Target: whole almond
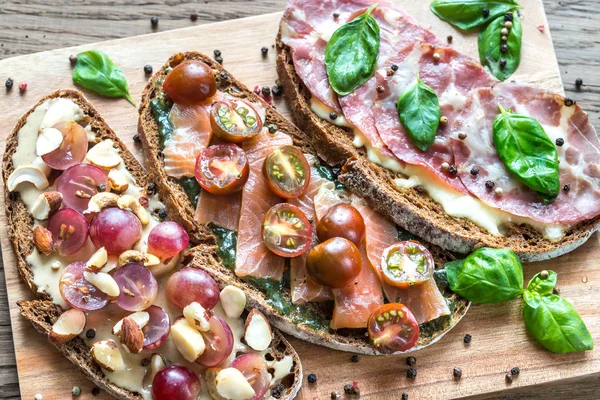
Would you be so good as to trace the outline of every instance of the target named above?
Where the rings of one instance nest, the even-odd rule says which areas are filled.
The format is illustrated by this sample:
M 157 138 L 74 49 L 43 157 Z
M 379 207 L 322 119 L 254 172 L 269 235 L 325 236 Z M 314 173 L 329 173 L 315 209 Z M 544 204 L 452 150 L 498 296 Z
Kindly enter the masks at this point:
M 33 232 L 33 236 L 34 244 L 40 253 L 47 255 L 51 254 L 53 252 L 54 248 L 52 237 L 52 233 L 49 230 L 42 226 L 37 226 Z
M 52 191 L 48 192 L 45 192 L 44 195 L 50 207 L 50 211 L 49 216 L 50 216 L 61 207 L 63 201 L 63 197 L 61 193 L 57 191 Z
M 126 348 L 130 353 L 135 354 L 139 353 L 143 347 L 144 335 L 141 329 L 137 323 L 133 319 L 129 317 L 125 317 L 122 321 L 122 325 L 120 331 L 120 337 L 122 345 L 126 347 Z

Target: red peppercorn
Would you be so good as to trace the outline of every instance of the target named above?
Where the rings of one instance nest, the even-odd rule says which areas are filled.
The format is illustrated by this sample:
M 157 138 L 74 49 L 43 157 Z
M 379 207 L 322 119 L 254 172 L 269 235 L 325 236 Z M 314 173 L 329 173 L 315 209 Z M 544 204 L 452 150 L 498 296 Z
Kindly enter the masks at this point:
M 140 204 L 145 208 L 148 206 L 148 201 L 147 197 L 143 196 L 142 195 L 139 199 Z
M 28 85 L 26 82 L 20 82 L 18 86 L 20 91 L 24 92 L 27 89 Z

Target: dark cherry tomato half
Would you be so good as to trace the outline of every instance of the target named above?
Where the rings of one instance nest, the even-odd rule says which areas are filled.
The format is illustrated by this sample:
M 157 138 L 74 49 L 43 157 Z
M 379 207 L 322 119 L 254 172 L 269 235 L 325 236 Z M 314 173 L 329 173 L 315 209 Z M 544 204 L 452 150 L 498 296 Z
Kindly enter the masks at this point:
M 285 203 L 280 203 L 268 210 L 263 219 L 262 232 L 264 242 L 268 249 L 279 256 L 286 257 L 296 257 L 308 251 L 312 243 L 312 227 L 305 214 L 297 207 L 293 205 Z
M 386 354 L 406 351 L 415 346 L 419 336 L 419 326 L 415 318 L 410 310 L 405 305 L 397 303 L 390 303 L 380 306 L 371 313 L 368 323 L 368 332 L 371 343 L 378 351 Z
M 251 138 L 259 134 L 262 128 L 262 120 L 259 114 L 250 102 L 240 99 L 230 99 L 216 102 L 212 107 L 210 115 L 210 120 L 213 131 L 218 137 L 229 142 L 238 143 Z
M 419 243 L 411 240 L 396 243 L 386 248 L 382 255 L 381 267 L 384 279 L 390 285 L 400 288 L 406 288 L 410 286 L 422 284 L 432 278 L 433 272 L 435 266 L 433 258 L 431 254 L 426 247 Z
M 213 194 L 218 195 L 230 194 L 241 190 L 248 178 L 249 174 L 249 167 L 246 154 L 242 148 L 234 144 L 219 144 L 210 146 L 203 150 L 199 156 L 196 164 L 195 171 L 196 179 L 202 188 Z
M 267 183 L 272 192 L 278 196 L 286 199 L 298 197 L 305 192 L 310 182 L 310 166 L 304 155 L 296 146 L 282 146 L 269 154 L 266 158 L 263 165 L 263 172 L 266 178 Z
M 365 234 L 365 223 L 363 218 L 356 208 L 351 205 L 344 203 L 339 203 L 330 208 L 326 213 L 319 221 L 317 225 L 317 235 L 320 241 L 322 242 L 334 237 L 342 237 L 347 239 L 359 246 Z
M 173 101 L 175 103 L 185 105 L 191 105 L 200 103 L 214 96 L 217 90 L 216 81 L 212 69 L 206 64 L 200 61 L 191 60 L 180 63 L 168 73 L 164 81 L 162 88 Z
M 306 266 L 308 275 L 315 283 L 333 288 L 340 288 L 349 284 L 360 274 L 362 267 L 361 255 L 355 244 L 345 238 L 335 237 L 317 245 L 309 253 L 306 262 Z

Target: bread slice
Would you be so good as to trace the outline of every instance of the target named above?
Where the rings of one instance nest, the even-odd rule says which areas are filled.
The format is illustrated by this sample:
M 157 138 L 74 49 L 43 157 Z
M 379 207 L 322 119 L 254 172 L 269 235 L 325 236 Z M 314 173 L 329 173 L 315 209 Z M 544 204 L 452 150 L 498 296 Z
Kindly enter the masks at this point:
M 277 71 L 283 86 L 285 98 L 297 126 L 306 132 L 319 156 L 330 165 L 345 165 L 339 179 L 351 191 L 367 200 L 371 206 L 381 213 L 388 216 L 401 227 L 430 242 L 450 251 L 466 254 L 479 247 L 511 248 L 523 261 L 537 261 L 553 258 L 569 252 L 581 245 L 600 227 L 600 217 L 578 223 L 568 229 L 564 237 L 558 242 L 549 241 L 529 225 L 512 225 L 504 236 L 495 236 L 468 219 L 451 217 L 445 213 L 441 205 L 437 203 L 424 191 L 417 187 L 398 189 L 393 183 L 394 179 L 406 177 L 370 162 L 364 148 L 356 148 L 353 144 L 354 135 L 349 129 L 336 126 L 316 115 L 310 107 L 311 94 L 296 74 L 289 47 L 281 41 L 281 32 L 279 32 L 276 43 L 277 51 Z
M 158 92 L 158 83 L 166 76 L 167 68 L 174 66 L 185 60 L 199 60 L 209 65 L 212 69 L 217 71 L 217 83 L 222 88 L 231 88 L 237 93 L 253 102 L 262 103 L 266 110 L 266 124 L 276 124 L 279 130 L 288 134 L 296 145 L 305 153 L 313 154 L 327 160 L 329 154 L 318 151 L 321 147 L 305 133 L 288 121 L 272 107 L 225 71 L 222 66 L 201 53 L 195 52 L 177 53 L 152 77 L 143 93 L 140 109 L 140 117 L 138 129 L 146 158 L 146 166 L 151 181 L 155 182 L 170 214 L 191 231 L 191 239 L 201 244 L 190 252 L 192 259 L 191 263 L 206 270 L 222 285 L 227 284 L 238 286 L 245 291 L 251 307 L 259 309 L 268 316 L 273 326 L 290 335 L 318 344 L 339 350 L 368 354 L 378 354 L 369 344 L 364 330 L 357 329 L 332 331 L 328 329 L 315 329 L 307 324 L 279 311 L 273 304 L 280 301 L 292 305 L 288 286 L 278 291 L 276 299 L 236 276 L 234 272 L 220 262 L 216 240 L 210 228 L 194 221 L 194 206 L 183 190 L 178 180 L 168 177 L 164 170 L 158 136 L 158 128 L 150 108 L 150 102 Z M 436 329 L 426 336 L 422 335 L 413 351 L 435 342 L 453 327 L 465 315 L 469 303 L 446 291 L 445 295 L 456 302 L 453 314 L 442 328 Z M 323 318 L 331 313 L 326 304 L 309 303 L 299 307 L 306 313 Z M 428 246 L 434 255 L 438 267 L 443 266 L 445 262 L 454 259 L 453 255 L 438 248 Z
M 40 300 L 18 302 L 21 314 L 30 321 L 38 332 L 47 336 L 54 323 L 63 312 L 62 308 L 52 302 L 50 296 L 44 291 L 39 291 L 34 282 L 32 270 L 26 259 L 34 249 L 32 233 L 34 222 L 25 205 L 19 198 L 16 192 L 11 194 L 5 190 L 6 211 L 8 219 L 9 238 L 13 246 L 20 275 Z M 74 101 L 88 117 L 93 132 L 98 140 L 111 139 L 117 147 L 127 169 L 140 187 L 147 188 L 148 181 L 146 172 L 133 155 L 104 120 L 80 92 L 73 90 L 59 90 L 44 97 L 21 118 L 7 140 L 6 150 L 3 159 L 3 175 L 5 187 L 9 176 L 15 168 L 12 159 L 18 144 L 18 133 L 31 113 L 46 100 L 62 97 Z M 144 399 L 140 394 L 121 388 L 105 378 L 101 369 L 92 359 L 89 346 L 82 338 L 78 337 L 56 348 L 95 384 L 116 398 L 125 400 Z M 290 355 L 293 360 L 292 374 L 282 380 L 281 399 L 294 399 L 302 384 L 302 366 L 297 353 L 279 332 L 274 331 L 274 338 L 268 351 L 276 361 Z

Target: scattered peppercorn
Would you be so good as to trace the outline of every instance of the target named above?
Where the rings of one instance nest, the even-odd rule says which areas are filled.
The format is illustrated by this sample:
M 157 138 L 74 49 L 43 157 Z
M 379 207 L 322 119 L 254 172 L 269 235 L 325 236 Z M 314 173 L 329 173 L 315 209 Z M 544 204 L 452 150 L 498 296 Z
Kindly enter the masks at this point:
M 358 363 L 360 360 L 360 356 L 355 354 L 351 358 L 351 362 L 356 363 Z
M 457 167 L 454 165 L 452 165 L 448 168 L 448 172 L 453 175 L 456 175 L 458 171 L 457 172 Z
M 402 393 L 401 397 L 402 399 L 403 400 L 407 400 L 409 397 L 407 393 Z
M 408 358 L 407 356 L 406 362 L 408 366 L 412 366 L 416 365 L 416 358 L 413 356 L 409 356 Z
M 228 79 L 228 75 L 227 72 L 223 72 L 225 71 L 221 72 L 220 71 L 219 78 L 222 80 L 226 80 Z
M 106 185 L 104 184 L 100 184 L 96 186 L 98 187 L 96 188 L 98 192 L 102 192 L 106 191 Z
M 417 370 L 414 368 L 408 368 L 407 371 L 407 378 L 413 379 L 417 377 Z
M 151 25 L 155 27 L 156 26 L 157 26 L 159 21 L 158 17 L 154 16 L 155 17 L 152 17 L 150 21 L 151 21 Z
M 75 55 L 73 54 L 69 56 L 69 60 L 71 65 L 74 66 L 76 65 L 78 59 L 77 55 Z
M 263 56 L 266 56 L 267 55 L 269 50 L 267 46 L 263 46 L 261 49 L 261 52 Z
M 540 273 L 540 278 L 543 279 L 547 279 L 549 275 L 549 272 L 546 270 L 542 270 Z
M 86 332 L 86 338 L 91 339 L 93 339 L 96 335 L 96 330 L 92 328 L 93 329 L 88 329 Z
M 150 365 L 151 361 L 150 359 L 146 357 L 141 360 L 141 365 L 142 367 L 146 367 Z
M 552 292 L 554 293 L 552 294 L 559 295 L 560 295 L 560 289 L 556 287 L 554 287 Z
M 330 396 L 332 400 L 336 400 L 341 398 L 341 394 L 338 392 L 331 392 L 331 396 Z
M 269 86 L 263 86 L 261 92 L 263 96 L 268 97 L 271 95 L 271 90 Z
M 281 396 L 281 391 L 277 388 L 276 388 L 271 391 L 271 396 L 276 399 L 279 399 Z
M 506 59 L 500 59 L 499 63 L 501 68 L 502 68 L 502 69 L 506 67 L 507 63 Z
M 376 91 L 379 93 L 383 93 L 384 91 L 384 87 L 382 85 L 378 85 L 376 88 Z
M 508 46 L 506 44 L 502 44 L 500 47 L 500 50 L 502 53 L 506 53 L 508 49 Z
M 462 370 L 460 368 L 456 367 L 453 370 L 453 374 L 454 378 L 458 378 L 457 379 L 462 377 Z
M 166 219 L 168 215 L 167 210 L 164 208 L 160 208 L 162 209 L 158 210 L 158 217 L 162 220 Z
M 332 121 L 333 120 L 337 119 L 338 115 L 334 112 L 330 112 L 329 117 Z
M 345 384 L 344 387 L 344 393 L 349 394 L 353 394 L 354 390 L 352 385 L 350 384 Z
M 335 13 L 334 11 L 333 16 L 335 19 L 339 18 L 340 14 L 336 12 Z
M 509 383 L 509 384 L 513 382 L 513 378 L 511 374 L 509 373 L 507 373 L 505 377 L 506 382 Z
M 449 163 L 445 162 L 443 162 L 440 166 L 440 167 L 442 170 L 447 171 L 450 167 Z
M 397 66 L 399 65 L 393 64 L 392 64 L 390 68 L 394 71 L 397 71 L 399 67 Z
M 563 187 L 563 191 L 567 192 L 570 191 L 570 184 L 565 184 Z
M 98 387 L 94 387 L 92 390 L 92 395 L 96 396 L 100 394 L 100 389 Z
M 461 140 L 463 140 L 467 138 L 467 134 L 466 133 L 461 131 L 461 132 L 458 133 L 458 138 Z
M 513 27 L 513 23 L 510 21 L 506 21 L 504 25 L 506 29 L 511 29 Z
M 317 382 L 317 378 L 316 374 L 312 373 L 308 375 L 308 382 L 312 384 Z
M 487 180 L 489 181 L 486 181 L 485 185 L 487 189 L 492 189 L 495 185 L 495 183 L 491 181 Z
M 20 82 L 18 86 L 20 91 L 22 92 L 26 91 L 26 90 L 28 86 L 29 85 L 25 82 Z
M 149 182 L 148 185 L 147 191 L 148 195 L 152 195 L 156 193 L 156 184 L 153 182 Z
M 196 22 L 198 18 L 198 14 L 196 12 L 192 12 L 190 15 L 190 17 L 191 21 Z
M 507 36 L 509 32 L 507 28 L 502 28 L 501 33 L 502 36 Z
M 447 41 L 448 43 L 452 43 L 453 39 L 453 36 L 452 35 L 448 35 L 447 37 Z
M 503 188 L 499 187 L 496 187 L 494 193 L 499 196 L 503 195 L 504 191 L 503 192 Z
M 518 367 L 513 367 L 510 372 L 511 372 L 511 375 L 516 376 L 518 376 L 520 373 L 520 368 Z
M 470 334 L 466 334 L 464 337 L 464 343 L 468 344 L 471 343 L 472 339 L 472 336 Z
M 436 52 L 437 53 L 432 54 L 434 55 L 432 56 L 435 61 L 439 61 L 441 58 L 440 54 Z
M 224 61 L 222 56 L 216 56 L 215 59 L 215 61 L 219 63 L 219 64 L 223 64 L 223 60 Z
M 271 88 L 272 95 L 278 97 L 282 95 L 283 93 L 283 87 L 280 85 L 276 85 Z
M 34 397 L 34 400 L 42 400 L 43 398 L 42 394 L 38 394 L 40 393 L 36 394 Z
M 81 388 L 78 386 L 73 386 L 72 391 L 72 395 L 75 396 L 79 396 L 81 393 Z
M 556 142 L 556 145 L 560 147 L 564 145 L 564 139 L 562 138 L 557 138 L 555 144 Z
M 8 90 L 12 89 L 14 82 L 11 78 L 8 78 L 5 83 L 5 86 L 7 90 Z
M 484 8 L 482 11 L 482 13 L 484 17 L 485 18 L 489 17 L 490 13 L 490 9 L 488 8 Z
M 507 41 L 507 36 L 501 36 L 501 40 L 505 42 Z
M 478 175 L 479 172 L 479 168 L 477 167 L 472 167 L 470 171 L 470 174 L 475 176 Z
M 215 49 L 213 52 L 213 53 L 215 57 L 220 56 L 222 55 L 221 51 L 219 49 Z
M 440 123 L 444 125 L 445 125 L 449 122 L 448 117 L 444 116 L 443 115 L 440 119 Z
M 386 75 L 389 76 L 393 76 L 395 73 L 395 71 L 391 69 L 389 69 L 386 71 Z
M 270 124 L 269 123 L 268 128 L 269 133 L 274 134 L 277 132 L 277 126 L 274 124 Z
M 577 78 L 575 81 L 575 85 L 579 90 L 583 84 L 583 80 L 581 78 Z
M 148 205 L 148 201 L 147 197 L 143 196 L 140 196 L 138 200 L 142 207 L 146 208 Z
M 506 22 L 507 21 L 513 21 L 513 13 L 511 12 L 507 12 L 504 17 L 505 17 Z
M 570 98 L 565 98 L 564 104 L 568 107 L 572 106 L 574 104 L 574 100 Z
M 423 186 L 421 185 L 419 185 L 415 187 L 416 191 L 421 194 L 424 194 L 426 192 Z
M 153 71 L 153 67 L 150 65 L 148 64 L 144 66 L 144 73 L 147 75 L 151 74 Z

